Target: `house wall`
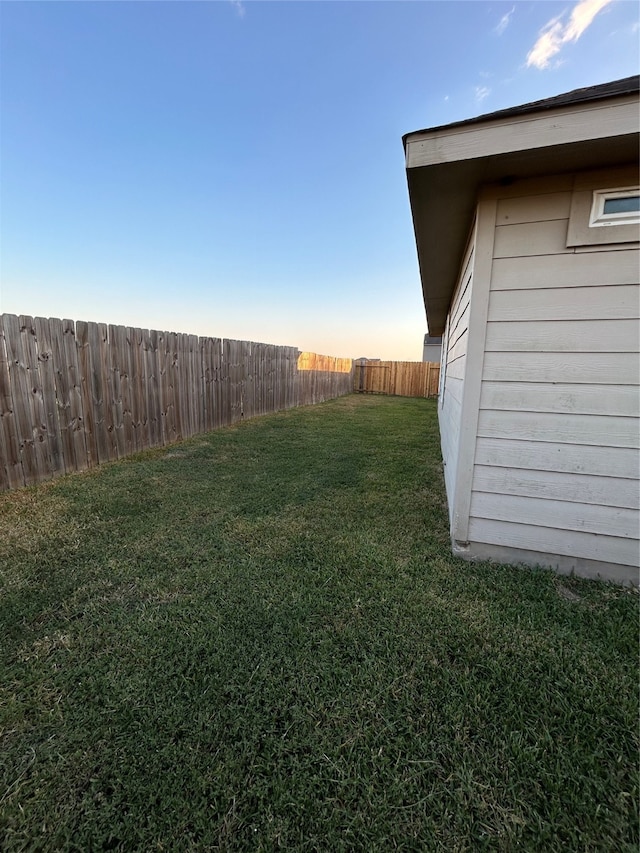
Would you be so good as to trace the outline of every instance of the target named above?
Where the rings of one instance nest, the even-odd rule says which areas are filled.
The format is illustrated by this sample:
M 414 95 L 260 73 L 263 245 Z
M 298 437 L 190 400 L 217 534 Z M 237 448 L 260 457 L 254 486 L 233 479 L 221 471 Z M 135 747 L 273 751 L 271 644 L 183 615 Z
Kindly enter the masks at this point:
M 480 388 L 468 514 L 467 541 L 454 543 L 462 555 L 552 565 L 560 570 L 637 582 L 640 518 L 638 513 L 640 456 L 638 452 L 639 423 L 639 256 L 637 243 L 567 248 L 567 233 L 574 182 L 585 185 L 585 175 L 530 180 L 484 193 L 496 201 L 492 259 L 488 281 L 474 281 L 474 301 L 488 288 L 487 326 L 476 333 L 485 337 L 482 363 L 478 365 Z M 602 187 L 618 186 L 619 174 L 597 175 Z M 461 313 L 454 299 L 450 321 Z M 462 496 L 460 482 L 454 499 L 459 506 Z M 454 428 L 442 449 L 458 436 Z
M 450 523 L 453 518 L 461 427 L 463 394 L 465 378 L 471 296 L 473 285 L 474 252 L 475 246 L 475 226 L 470 236 L 463 258 L 456 288 L 442 341 L 439 399 L 439 418 L 445 482 L 448 500 Z

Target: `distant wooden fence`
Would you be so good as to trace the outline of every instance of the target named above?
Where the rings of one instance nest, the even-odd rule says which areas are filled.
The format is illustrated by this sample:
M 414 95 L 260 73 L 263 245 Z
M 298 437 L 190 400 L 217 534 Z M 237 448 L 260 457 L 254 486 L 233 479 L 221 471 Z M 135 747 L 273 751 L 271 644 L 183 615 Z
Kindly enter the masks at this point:
M 160 446 L 255 416 L 329 399 L 353 392 L 353 361 L 298 352 L 297 348 L 95 323 L 4 314 L 0 319 L 0 491 L 35 483 L 59 474 L 86 469 L 151 447 Z
M 357 392 L 366 393 L 374 393 L 414 397 L 436 397 L 438 393 L 440 367 L 438 363 L 426 362 L 404 362 L 360 360 L 355 363 L 354 378 L 354 388 Z
M 307 352 L 303 352 L 299 355 L 297 364 L 298 368 L 297 380 L 300 398 L 304 404 L 314 404 L 353 392 L 353 360 L 349 358 L 338 358 Z

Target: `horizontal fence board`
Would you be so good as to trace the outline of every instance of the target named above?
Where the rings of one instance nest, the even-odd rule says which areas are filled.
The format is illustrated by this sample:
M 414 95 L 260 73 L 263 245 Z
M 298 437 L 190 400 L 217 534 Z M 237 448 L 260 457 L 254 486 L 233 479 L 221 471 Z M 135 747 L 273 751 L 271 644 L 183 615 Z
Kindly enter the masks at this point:
M 297 406 L 321 402 L 353 392 L 354 375 L 353 360 L 300 352 L 297 348 L 82 321 L 36 318 L 3 314 L 0 323 L 0 492 L 131 455 L 147 448 L 161 446 L 244 419 Z

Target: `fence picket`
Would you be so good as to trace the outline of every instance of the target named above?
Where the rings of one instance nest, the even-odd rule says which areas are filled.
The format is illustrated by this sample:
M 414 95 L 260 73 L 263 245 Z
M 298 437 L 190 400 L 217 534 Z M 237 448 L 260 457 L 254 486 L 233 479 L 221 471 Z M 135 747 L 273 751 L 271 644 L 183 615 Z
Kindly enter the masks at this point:
M 188 399 L 190 418 L 190 435 L 194 435 L 202 432 L 201 411 L 202 386 L 199 353 L 199 340 L 197 336 L 193 335 L 188 335 L 189 369 L 189 382 L 185 390 Z
M 5 324 L 5 316 L 0 317 L 0 452 L 2 456 L 2 465 L 0 465 L 0 489 L 12 489 L 25 485 L 25 481 L 19 437 L 20 432 L 16 417 L 11 379 L 10 362 L 12 350 Z
M 353 386 L 353 362 L 349 359 L 338 359 L 267 344 L 214 338 L 89 322 L 4 315 L 0 322 L 0 491 L 35 483 L 47 477 L 86 468 L 254 416 L 351 393 Z
M 82 373 L 79 361 L 79 349 L 74 321 L 65 318 L 62 322 L 62 345 L 61 372 L 66 374 L 66 386 L 69 404 L 68 421 L 73 447 L 72 457 L 75 470 L 83 470 L 89 467 L 89 457 L 82 389 Z
M 42 398 L 50 458 L 47 470 L 56 470 L 65 471 L 64 452 L 62 442 L 58 400 L 56 388 L 56 369 L 49 320 L 37 316 L 34 321 L 36 338 L 38 349 L 39 372 L 41 381 L 42 393 Z
M 107 326 L 101 323 L 89 323 L 89 333 L 90 357 L 92 376 L 91 386 L 93 403 L 95 411 L 96 434 L 99 462 L 102 463 L 118 457 L 113 434 L 111 391 L 108 380 L 108 369 L 107 365 L 108 349 Z
M 127 372 L 120 331 L 121 327 L 109 325 L 108 330 L 109 345 L 108 350 L 108 362 L 111 413 L 112 439 L 114 450 L 114 458 L 121 458 L 127 455 L 125 432 L 125 392 L 127 380 Z
M 30 317 L 9 315 L 4 314 L 3 319 L 9 378 L 12 390 L 12 396 L 25 484 L 37 483 L 43 474 L 45 460 L 42 448 L 43 430 L 43 412 L 38 410 L 39 381 L 37 377 L 37 356 L 28 344 L 32 322 Z
M 146 406 L 148 414 L 149 447 L 162 445 L 162 429 L 161 396 L 158 373 L 158 331 L 143 329 L 143 355 L 145 367 L 145 376 Z
M 75 338 L 78 354 L 78 364 L 81 382 L 82 406 L 84 418 L 84 424 L 87 464 L 89 468 L 98 464 L 98 455 L 95 422 L 95 412 L 92 399 L 90 386 L 91 378 L 91 367 L 89 350 L 88 323 L 84 321 L 77 321 L 76 326 L 76 334 Z
M 416 362 L 400 362 L 360 360 L 356 365 L 355 372 L 354 390 L 358 392 L 415 397 L 430 397 L 437 396 L 438 392 L 439 372 L 440 368 L 438 363 Z

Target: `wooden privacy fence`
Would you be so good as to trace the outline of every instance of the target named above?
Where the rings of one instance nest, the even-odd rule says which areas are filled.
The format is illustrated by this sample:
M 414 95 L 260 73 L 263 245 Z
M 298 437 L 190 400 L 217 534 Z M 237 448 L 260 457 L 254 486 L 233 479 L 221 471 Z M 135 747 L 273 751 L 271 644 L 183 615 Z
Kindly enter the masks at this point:
M 337 397 L 353 391 L 353 360 L 348 358 L 336 358 L 303 351 L 298 358 L 298 386 L 301 399 L 307 403 L 313 404 Z
M 354 378 L 354 389 L 358 392 L 364 392 L 413 397 L 433 397 L 438 395 L 440 364 L 430 362 L 409 362 L 375 361 L 361 359 L 355 363 Z
M 3 314 L 0 319 L 0 491 L 35 483 L 58 474 L 78 471 L 152 447 L 160 446 L 248 418 L 353 393 L 353 361 L 298 352 L 297 348 L 87 322 Z

